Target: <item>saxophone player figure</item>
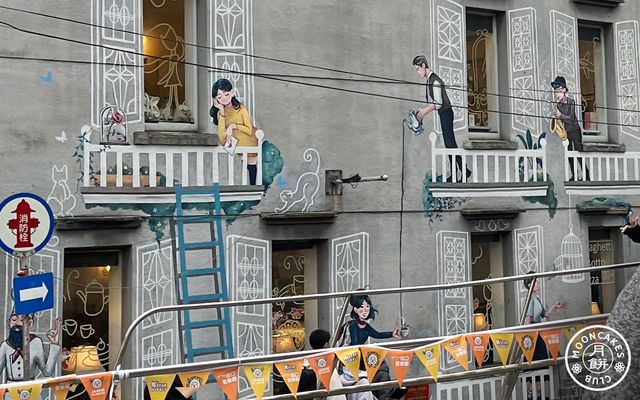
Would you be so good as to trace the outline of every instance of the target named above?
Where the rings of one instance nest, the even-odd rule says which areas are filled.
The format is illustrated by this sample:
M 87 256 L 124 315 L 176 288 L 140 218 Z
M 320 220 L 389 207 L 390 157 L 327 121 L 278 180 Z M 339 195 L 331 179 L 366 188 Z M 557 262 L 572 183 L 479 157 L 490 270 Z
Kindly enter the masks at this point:
M 557 76 L 551 84 L 554 90 L 555 103 L 554 112 L 554 117 L 562 122 L 567 134 L 567 138 L 569 142 L 568 146 L 568 150 L 573 151 L 582 151 L 583 147 L 582 140 L 582 132 L 576 114 L 576 107 L 575 100 L 567 96 L 568 91 L 565 78 L 561 76 Z M 588 168 L 584 165 L 582 157 L 577 157 L 578 164 L 584 175 L 584 180 L 589 181 L 590 177 Z M 577 178 L 574 174 L 574 160 L 571 156 L 569 163 L 571 174 L 569 181 L 573 181 Z

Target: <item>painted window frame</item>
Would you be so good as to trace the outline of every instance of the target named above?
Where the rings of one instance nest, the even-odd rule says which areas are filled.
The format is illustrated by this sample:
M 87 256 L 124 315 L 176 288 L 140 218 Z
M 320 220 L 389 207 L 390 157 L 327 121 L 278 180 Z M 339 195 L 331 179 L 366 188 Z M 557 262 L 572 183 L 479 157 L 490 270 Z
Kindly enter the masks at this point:
M 578 54 L 579 60 L 581 60 L 579 47 L 580 39 L 580 29 L 595 29 L 599 30 L 600 40 L 600 62 L 596 63 L 594 58 L 594 74 L 596 82 L 596 91 L 597 101 L 602 101 L 602 113 L 596 113 L 597 121 L 600 123 L 596 130 L 586 130 L 584 124 L 584 115 L 582 111 L 582 105 L 579 105 L 579 112 L 578 119 L 582 130 L 584 143 L 608 143 L 610 139 L 608 121 L 607 81 L 606 50 L 607 45 L 604 26 L 597 24 L 586 22 L 578 21 L 577 25 L 578 33 Z M 580 88 L 579 101 L 582 104 L 583 96 L 581 87 L 582 71 L 581 66 L 578 75 L 579 80 L 578 84 Z
M 185 9 L 185 61 L 193 64 L 190 65 L 185 64 L 185 98 L 192 114 L 193 119 L 193 123 L 163 122 L 164 121 L 154 122 L 145 122 L 145 131 L 163 131 L 186 132 L 198 132 L 198 111 L 199 107 L 198 80 L 198 73 L 197 68 L 194 64 L 197 63 L 197 49 L 193 46 L 187 44 L 192 44 L 197 42 L 198 30 L 197 5 L 195 0 L 183 0 Z M 144 89 L 144 79 L 142 81 L 143 93 L 146 93 Z M 142 21 L 144 21 L 144 13 L 142 10 Z
M 499 65 L 498 32 L 497 15 L 490 11 L 471 9 L 467 8 L 465 11 L 465 36 L 468 31 L 468 22 L 470 16 L 474 16 L 487 17 L 491 18 L 492 28 L 493 33 L 490 40 L 493 53 L 489 64 L 487 62 L 487 93 L 492 93 L 495 95 L 487 95 L 487 109 L 496 111 L 499 110 L 499 98 L 495 94 L 499 93 Z M 488 112 L 489 129 L 478 127 L 468 124 L 469 140 L 480 139 L 500 139 L 500 117 L 499 113 L 493 112 Z M 470 64 L 470 60 L 467 60 L 467 85 L 468 83 L 468 71 Z M 466 52 L 472 44 L 466 40 Z M 467 118 L 469 118 L 469 112 L 470 108 L 467 108 Z M 468 91 L 471 88 L 467 87 Z

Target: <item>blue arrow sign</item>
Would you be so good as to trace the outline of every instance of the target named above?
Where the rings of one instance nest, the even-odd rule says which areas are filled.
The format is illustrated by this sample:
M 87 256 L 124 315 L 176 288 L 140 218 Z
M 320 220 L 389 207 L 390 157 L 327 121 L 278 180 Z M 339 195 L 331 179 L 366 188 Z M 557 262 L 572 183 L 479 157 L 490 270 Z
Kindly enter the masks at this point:
M 15 277 L 13 280 L 13 294 L 15 305 L 15 314 L 22 315 L 34 313 L 40 311 L 52 309 L 54 304 L 53 299 L 53 273 L 45 273 L 43 274 L 38 274 L 21 277 Z

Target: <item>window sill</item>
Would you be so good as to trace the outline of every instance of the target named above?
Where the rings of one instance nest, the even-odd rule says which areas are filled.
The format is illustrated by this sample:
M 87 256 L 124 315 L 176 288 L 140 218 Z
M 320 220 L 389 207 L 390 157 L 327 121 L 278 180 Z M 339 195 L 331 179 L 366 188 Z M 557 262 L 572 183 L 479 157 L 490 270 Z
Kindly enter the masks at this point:
M 491 139 L 470 139 L 463 142 L 463 148 L 467 150 L 515 150 L 519 147 L 516 141 L 509 140 Z
M 135 132 L 133 141 L 135 145 L 169 145 L 192 146 L 215 146 L 219 145 L 218 136 L 213 134 L 192 132 L 174 132 L 149 131 L 145 132 Z
M 588 142 L 584 142 L 582 146 L 582 152 L 601 152 L 620 153 L 624 153 L 626 150 L 626 146 L 623 144 L 606 143 Z
M 575 3 L 580 3 L 584 4 L 600 6 L 609 7 L 616 7 L 620 4 L 624 3 L 625 0 L 574 0 Z

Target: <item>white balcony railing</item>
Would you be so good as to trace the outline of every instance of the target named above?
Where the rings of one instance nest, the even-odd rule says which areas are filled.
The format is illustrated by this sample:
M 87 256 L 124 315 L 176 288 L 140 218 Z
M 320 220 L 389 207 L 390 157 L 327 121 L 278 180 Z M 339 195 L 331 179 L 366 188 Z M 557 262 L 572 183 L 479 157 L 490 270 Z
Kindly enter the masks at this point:
M 568 150 L 568 142 L 564 140 L 565 152 L 565 180 L 569 181 L 573 175 L 575 181 L 640 181 L 640 152 L 626 152 L 622 153 L 600 152 L 583 152 Z M 589 179 L 584 171 L 584 167 L 588 168 L 589 172 Z M 573 161 L 573 172 L 571 169 L 570 159 Z
M 262 146 L 264 134 L 262 130 L 255 132 L 259 142 L 255 147 L 237 147 L 233 156 L 228 153 L 220 146 L 186 146 L 164 145 L 106 145 L 84 143 L 84 170 L 83 183 L 84 187 L 115 187 L 119 188 L 130 187 L 135 188 L 152 187 L 174 187 L 174 182 L 186 186 L 207 186 L 217 183 L 224 185 L 250 185 L 247 168 L 248 154 L 257 154 L 257 168 L 256 185 L 262 185 Z
M 545 145 L 547 141 L 543 138 L 540 142 L 540 147 L 536 149 L 494 150 L 490 152 L 483 150 L 469 150 L 465 149 L 436 147 L 437 134 L 432 132 L 429 136 L 431 143 L 432 182 L 437 182 L 437 175 L 443 175 L 443 182 L 450 173 L 449 162 L 450 156 L 454 163 L 457 156 L 462 158 L 462 167 L 463 171 L 470 169 L 472 173 L 468 180 L 465 173 L 462 174 L 462 183 L 501 183 L 505 184 L 523 182 L 546 182 L 547 168 Z
M 460 399 L 491 400 L 499 398 L 503 379 L 502 375 L 488 378 L 437 383 L 435 400 L 453 400 Z M 519 374 L 519 382 L 514 389 L 511 398 L 513 400 L 527 400 L 527 381 L 531 382 L 532 399 L 541 398 L 555 398 L 554 375 L 550 367 L 538 370 L 523 372 Z M 541 382 L 536 386 L 536 381 Z

